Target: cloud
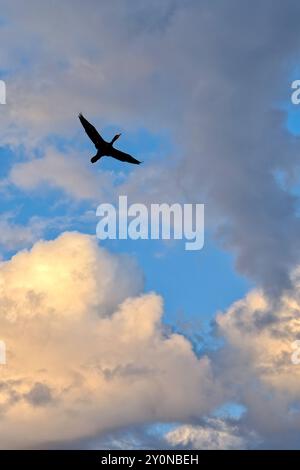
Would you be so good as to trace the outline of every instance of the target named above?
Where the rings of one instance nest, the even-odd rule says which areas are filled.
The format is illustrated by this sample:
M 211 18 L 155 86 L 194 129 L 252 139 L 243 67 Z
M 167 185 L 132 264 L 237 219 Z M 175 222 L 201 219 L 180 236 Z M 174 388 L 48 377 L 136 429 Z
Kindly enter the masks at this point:
M 86 199 L 99 201 L 101 197 L 109 197 L 107 193 L 111 187 L 112 183 L 112 175 L 107 172 L 96 175 L 78 156 L 75 152 L 64 153 L 60 152 L 53 148 L 47 148 L 44 153 L 42 158 L 36 158 L 28 161 L 15 164 L 12 169 L 8 178 L 10 182 L 19 188 L 28 191 L 38 190 L 41 191 L 45 185 L 64 190 L 66 194 L 78 200 Z
M 280 185 L 275 175 L 279 170 L 286 181 L 297 181 L 298 146 L 285 129 L 286 115 L 275 104 L 289 99 L 289 78 L 292 65 L 297 58 L 299 3 L 294 0 L 284 2 L 267 0 L 260 8 L 257 23 L 257 7 L 235 0 L 213 3 L 192 1 L 185 3 L 175 1 L 157 2 L 116 1 L 106 4 L 90 1 L 86 4 L 75 2 L 71 14 L 68 2 L 53 2 L 44 10 L 36 0 L 32 0 L 23 6 L 4 1 L 3 15 L 7 20 L 0 32 L 0 42 L 10 45 L 2 53 L 3 69 L 10 71 L 8 83 L 8 103 L 1 118 L 1 139 L 3 143 L 37 150 L 52 135 L 77 143 L 81 137 L 76 116 L 79 111 L 85 112 L 100 128 L 112 124 L 131 130 L 146 128 L 152 132 L 168 132 L 181 161 L 176 160 L 175 171 L 155 167 L 145 172 L 145 178 L 152 183 L 142 187 L 135 177 L 130 180 L 129 193 L 142 198 L 156 197 L 157 191 L 166 201 L 175 194 L 170 181 L 176 181 L 177 196 L 206 203 L 208 210 L 207 220 L 222 245 L 235 253 L 239 270 L 270 291 L 279 292 L 290 285 L 289 272 L 299 261 L 299 220 L 296 215 L 299 196 L 292 195 L 290 185 Z M 31 187 L 42 178 L 35 175 L 37 170 L 50 170 L 45 180 L 63 188 L 74 197 L 94 197 L 95 186 L 90 174 L 90 188 L 82 166 L 76 164 L 72 169 L 61 155 L 44 158 L 27 167 L 18 166 L 12 170 L 13 180 L 23 187 Z M 26 60 L 21 70 L 18 65 L 25 56 Z
M 2 290 L 2 299 L 6 299 L 15 309 L 7 309 L 7 317 L 16 319 L 27 317 L 34 317 L 39 313 L 50 319 L 53 316 L 84 314 L 86 309 L 102 308 L 99 313 L 103 315 L 114 308 L 129 296 L 140 292 L 142 285 L 142 277 L 133 260 L 125 256 L 115 257 L 97 246 L 96 240 L 92 243 L 93 237 L 85 236 L 75 233 L 66 233 L 53 242 L 39 242 L 35 244 L 31 251 L 22 251 L 18 253 L 9 261 L 2 264 L 0 274 Z
M 27 225 L 18 224 L 13 221 L 15 215 L 12 213 L 3 213 L 0 217 L 0 245 L 7 250 L 17 250 L 24 247 L 32 245 L 42 235 L 43 231 L 44 225 L 41 219 L 37 218 L 33 218 Z
M 238 426 L 228 424 L 220 419 L 214 419 L 210 418 L 205 425 L 185 425 L 179 426 L 167 433 L 165 438 L 170 446 L 188 449 L 207 450 L 230 450 L 247 449 L 248 443 L 240 434 Z
M 225 340 L 225 345 L 219 353 L 214 358 L 215 372 L 233 399 L 245 406 L 248 411 L 242 416 L 240 425 L 256 432 L 262 440 L 261 446 L 265 448 L 274 447 L 285 448 L 297 446 L 295 436 L 299 434 L 300 419 L 299 406 L 299 398 L 300 394 L 299 381 L 300 368 L 292 362 L 292 355 L 294 351 L 292 345 L 300 336 L 300 296 L 299 267 L 291 274 L 292 284 L 292 289 L 281 297 L 279 301 L 265 295 L 262 291 L 256 290 L 251 292 L 243 299 L 235 303 L 223 314 L 217 315 L 216 322 L 218 334 Z
M 8 363 L 1 386 L 1 411 L 6 434 L 1 437 L 2 445 L 32 446 L 55 440 L 61 442 L 155 420 L 177 420 L 185 424 L 171 438 L 193 445 L 213 435 L 217 446 L 225 436 L 230 446 L 237 430 L 194 423 L 221 401 L 234 400 L 245 405 L 247 411 L 235 426 L 258 433 L 265 446 L 296 446 L 299 433 L 299 370 L 291 361 L 291 343 L 299 337 L 299 273 L 294 269 L 299 263 L 299 197 L 292 193 L 291 183 L 298 182 L 298 141 L 285 130 L 285 115 L 275 104 L 289 99 L 289 76 L 298 55 L 300 6 L 298 1 L 266 0 L 260 7 L 237 0 L 225 2 L 137 2 L 127 1 L 74 3 L 71 16 L 68 2 L 53 2 L 46 6 L 32 0 L 23 5 L 4 1 L 2 14 L 7 21 L 0 30 L 0 41 L 8 46 L 1 51 L 1 64 L 8 73 L 8 102 L 0 116 L 1 142 L 16 148 L 24 146 L 28 160 L 13 164 L 8 180 L 23 191 L 35 191 L 43 185 L 62 189 L 74 200 L 99 198 L 99 183 L 73 150 L 83 138 L 75 117 L 82 110 L 101 127 L 111 124 L 130 130 L 146 128 L 152 133 L 165 131 L 171 138 L 178 158 L 173 168 L 154 165 L 141 170 L 140 179 L 133 173 L 120 188 L 140 201 L 177 198 L 206 203 L 207 222 L 220 243 L 235 254 L 239 271 L 254 279 L 259 288 L 216 317 L 216 328 L 226 345 L 219 350 L 197 360 L 190 343 L 180 335 L 166 336 L 161 320 L 162 310 L 161 299 L 154 294 L 141 296 L 142 277 L 131 263 L 112 256 L 97 247 L 92 238 L 77 234 L 66 234 L 54 241 L 38 243 L 30 252 L 20 253 L 0 269 L 1 331 L 8 346 Z M 62 152 L 48 144 L 51 136 L 71 142 L 70 151 Z M 36 407 L 37 397 L 48 396 L 47 400 Z M 284 185 L 275 177 L 278 172 L 283 176 Z M 105 191 L 115 183 L 112 176 Z
M 288 397 L 289 391 L 292 395 L 296 392 L 296 396 L 300 391 L 297 384 L 299 377 L 300 369 L 294 366 L 291 359 L 292 351 L 292 344 L 300 335 L 299 270 L 297 277 L 293 279 L 294 285 L 294 290 L 281 298 L 279 304 L 273 302 L 271 298 L 267 297 L 260 291 L 252 291 L 243 299 L 233 304 L 225 314 L 219 314 L 216 319 L 219 334 L 226 338 L 230 352 L 239 351 L 241 355 L 234 361 L 242 370 L 243 366 L 252 372 L 263 383 L 272 388 L 286 392 Z
M 88 210 L 82 213 L 74 215 L 70 215 L 66 214 L 62 215 L 56 215 L 52 217 L 32 216 L 26 222 L 20 223 L 15 222 L 15 219 L 19 216 L 22 211 L 21 207 L 13 212 L 3 212 L 0 216 L 0 245 L 5 251 L 16 252 L 21 249 L 30 248 L 34 243 L 43 238 L 47 232 L 51 231 L 58 234 L 66 230 L 71 230 L 82 225 L 95 224 L 97 221 L 95 213 Z
M 155 294 L 139 295 L 142 287 L 142 276 L 129 258 L 111 255 L 98 246 L 93 237 L 76 233 L 65 233 L 54 241 L 36 243 L 31 250 L 21 252 L 0 266 L 0 302 L 1 308 L 0 331 L 7 348 L 7 364 L 3 365 L 0 392 L 0 410 L 2 422 L 1 447 L 37 447 L 48 443 L 69 441 L 127 426 L 160 420 L 181 420 L 208 411 L 219 399 L 219 392 L 211 373 L 208 357 L 196 358 L 189 341 L 179 334 L 166 334 L 161 321 L 163 300 Z
M 226 312 L 216 314 L 215 330 L 223 344 L 219 349 L 208 354 L 213 374 L 218 380 L 220 389 L 223 393 L 223 405 L 228 399 L 232 402 L 242 404 L 246 411 L 237 419 L 207 418 L 177 426 L 164 436 L 170 445 L 186 448 L 260 448 L 299 449 L 300 411 L 299 365 L 292 362 L 293 344 L 300 336 L 300 270 L 298 266 L 291 274 L 292 288 L 278 299 L 268 295 L 261 290 L 256 289 L 247 294 L 244 298 L 232 304 Z
M 300 422 L 299 403 L 299 367 L 291 362 L 292 342 L 299 338 L 300 304 L 300 270 L 296 269 L 291 276 L 293 288 L 278 301 L 259 290 L 254 290 L 216 317 L 216 331 L 225 343 L 218 349 L 197 357 L 190 342 L 182 335 L 169 332 L 162 323 L 163 306 L 161 297 L 154 293 L 142 294 L 143 276 L 130 258 L 110 254 L 98 245 L 94 237 L 74 232 L 66 232 L 54 240 L 37 242 L 30 251 L 22 251 L 0 265 L 0 332 L 7 348 L 7 364 L 2 366 L 2 377 L 0 385 L 0 412 L 3 425 L 0 439 L 2 448 L 25 447 L 101 446 L 113 439 L 115 443 L 136 440 L 138 434 L 133 431 L 154 422 L 179 423 L 173 430 L 151 437 L 151 433 L 142 430 L 137 446 L 147 448 L 153 446 L 181 448 L 243 448 L 297 445 L 293 435 L 299 433 Z M 229 401 L 242 404 L 246 411 L 236 420 L 212 418 L 212 413 Z
M 31 405 L 36 406 L 43 406 L 49 403 L 51 403 L 52 399 L 51 391 L 50 389 L 47 385 L 40 383 L 36 383 L 28 393 L 24 395 L 24 397 Z

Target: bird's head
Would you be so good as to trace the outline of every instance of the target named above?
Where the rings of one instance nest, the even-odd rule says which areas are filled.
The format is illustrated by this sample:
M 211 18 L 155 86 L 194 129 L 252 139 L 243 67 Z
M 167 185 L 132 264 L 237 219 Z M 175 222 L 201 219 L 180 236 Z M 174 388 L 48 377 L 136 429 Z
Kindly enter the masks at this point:
M 111 143 L 112 145 L 121 135 L 121 133 L 117 134 L 116 134 L 112 140 Z

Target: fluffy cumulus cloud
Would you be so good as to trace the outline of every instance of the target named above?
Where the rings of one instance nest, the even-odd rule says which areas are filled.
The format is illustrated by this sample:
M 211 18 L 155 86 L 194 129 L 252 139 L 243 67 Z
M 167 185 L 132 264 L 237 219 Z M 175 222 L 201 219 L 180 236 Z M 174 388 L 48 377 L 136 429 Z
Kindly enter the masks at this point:
M 244 298 L 234 303 L 226 312 L 218 314 L 216 318 L 216 331 L 224 343 L 220 350 L 210 354 L 211 366 L 221 385 L 224 403 L 229 399 L 244 406 L 246 411 L 235 420 L 227 418 L 222 419 L 210 418 L 204 421 L 179 426 L 167 433 L 165 437 L 168 443 L 175 447 L 192 448 L 298 448 L 300 431 L 300 385 L 299 344 L 294 344 L 300 337 L 300 271 L 298 267 L 291 275 L 292 288 L 278 300 L 266 295 L 260 290 L 254 290 Z
M 300 396 L 299 379 L 300 368 L 292 361 L 293 344 L 300 336 L 299 274 L 298 279 L 294 287 L 294 291 L 281 298 L 279 305 L 273 303 L 260 292 L 255 291 L 248 294 L 246 298 L 235 303 L 226 314 L 217 316 L 217 323 L 220 334 L 225 337 L 228 343 L 228 356 L 224 360 L 230 359 L 233 367 L 237 366 L 240 370 L 239 375 L 242 382 L 248 383 L 247 374 L 255 375 L 264 386 L 276 392 L 285 392 L 281 394 L 290 404 Z M 233 356 L 238 352 L 238 357 L 233 361 Z
M 164 328 L 162 320 L 162 298 L 154 293 L 142 294 L 143 276 L 133 261 L 126 256 L 112 255 L 98 245 L 94 237 L 74 232 L 66 232 L 53 241 L 38 241 L 30 251 L 22 251 L 0 265 L 1 337 L 7 347 L 7 364 L 1 366 L 0 401 L 1 447 L 35 447 L 60 446 L 67 442 L 84 447 L 84 439 L 94 435 L 95 447 L 104 445 L 104 436 L 117 433 L 116 443 L 127 441 L 121 431 L 154 422 L 175 422 L 182 423 L 155 441 L 140 431 L 140 446 L 150 445 L 184 448 L 244 448 L 275 445 L 284 430 L 285 434 L 296 433 L 300 423 L 299 402 L 299 366 L 291 362 L 292 344 L 300 335 L 300 293 L 299 270 L 292 273 L 293 288 L 278 301 L 257 290 L 250 293 L 216 318 L 216 329 L 225 342 L 219 351 L 200 357 L 196 356 L 189 341 L 180 334 L 172 334 Z M 244 404 L 246 412 L 237 420 L 205 417 L 229 400 Z
M 181 420 L 206 412 L 219 401 L 217 386 L 215 392 L 210 362 L 206 357 L 199 359 L 195 356 L 190 343 L 179 334 L 166 335 L 161 323 L 162 299 L 155 294 L 139 295 L 142 287 L 142 276 L 131 260 L 112 256 L 98 246 L 92 237 L 76 233 L 65 233 L 54 241 L 37 243 L 31 250 L 21 252 L 0 266 L 1 339 L 5 341 L 7 349 L 7 364 L 1 366 L 0 402 L 1 418 L 1 447 L 29 447 L 75 439 L 128 425 L 158 420 Z
M 181 423 L 155 441 L 140 431 L 141 445 L 181 448 L 244 448 L 276 445 L 281 435 L 281 445 L 291 445 L 282 440 L 282 431 L 287 436 L 300 431 L 299 384 L 300 367 L 291 361 L 293 342 L 300 337 L 300 274 L 296 269 L 291 277 L 294 287 L 277 302 L 257 289 L 216 317 L 216 330 L 225 342 L 220 350 L 197 357 L 190 342 L 182 335 L 172 334 L 164 328 L 162 320 L 163 307 L 161 297 L 153 293 L 143 294 L 143 276 L 133 261 L 126 256 L 112 255 L 98 245 L 94 237 L 74 232 L 66 232 L 54 240 L 37 242 L 30 251 L 22 251 L 0 265 L 0 301 L 1 309 L 0 332 L 7 349 L 7 365 L 1 365 L 0 400 L 1 422 L 0 439 L 2 448 L 63 446 L 66 442 L 84 446 L 84 440 L 93 435 L 95 447 L 102 445 L 111 433 L 119 433 L 119 442 L 124 442 L 125 430 L 155 422 Z M 241 403 L 246 411 L 237 419 L 209 418 L 210 414 L 228 401 Z
M 300 395 L 299 378 L 300 370 L 294 343 L 300 336 L 300 297 L 299 268 L 291 275 L 293 286 L 289 293 L 282 296 L 280 301 L 267 297 L 260 291 L 254 291 L 248 294 L 246 298 L 234 303 L 226 313 L 218 315 L 216 320 L 219 333 L 226 340 L 226 344 L 217 360 L 217 366 L 223 375 L 224 382 L 231 391 L 231 395 L 247 407 L 247 412 L 242 419 L 243 423 L 257 431 L 263 438 L 265 446 L 271 445 L 288 446 L 295 446 L 295 441 L 299 435 L 300 427 L 299 399 Z M 293 432 L 294 437 L 290 439 Z

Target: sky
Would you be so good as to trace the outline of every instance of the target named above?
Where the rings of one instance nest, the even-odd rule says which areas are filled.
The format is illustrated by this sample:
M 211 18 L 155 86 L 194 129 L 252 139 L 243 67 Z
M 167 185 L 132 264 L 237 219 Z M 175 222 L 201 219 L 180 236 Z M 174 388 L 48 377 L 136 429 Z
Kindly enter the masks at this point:
M 300 366 L 292 362 L 293 344 L 300 336 L 300 276 L 299 167 L 300 107 L 291 102 L 291 82 L 300 78 L 299 2 L 295 0 L 226 0 L 164 0 L 64 0 L 40 1 L 0 0 L 0 79 L 6 83 L 6 104 L 0 104 L 0 258 L 0 339 L 6 344 L 6 364 L 0 364 L 0 448 L 77 449 L 279 449 L 300 448 Z M 97 240 L 97 206 L 102 203 L 117 204 L 119 195 L 127 195 L 129 203 L 205 204 L 205 243 L 201 251 L 185 251 L 183 241 L 143 240 Z M 106 158 L 92 166 L 89 159 L 96 153 L 76 116 L 81 112 L 109 139 L 122 132 L 116 145 L 143 161 L 143 165 L 128 165 Z

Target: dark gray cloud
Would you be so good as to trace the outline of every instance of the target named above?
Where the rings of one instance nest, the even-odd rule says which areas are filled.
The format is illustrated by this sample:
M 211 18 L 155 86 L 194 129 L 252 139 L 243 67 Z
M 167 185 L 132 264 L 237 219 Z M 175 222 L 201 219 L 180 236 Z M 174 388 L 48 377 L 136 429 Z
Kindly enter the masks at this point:
M 289 286 L 289 270 L 299 258 L 299 221 L 296 216 L 297 199 L 279 185 L 273 174 L 279 170 L 287 173 L 296 171 L 299 165 L 298 154 L 299 145 L 284 128 L 286 116 L 276 108 L 279 101 L 289 96 L 289 73 L 300 48 L 300 35 L 295 18 L 299 13 L 299 4 L 295 2 L 259 2 L 232 1 L 228 2 L 215 2 L 211 7 L 202 2 L 196 8 L 199 14 L 191 14 L 187 34 L 179 45 L 180 52 L 179 57 L 193 57 L 194 86 L 189 91 L 193 93 L 190 112 L 186 114 L 186 124 L 191 140 L 183 166 L 189 186 L 193 188 L 195 195 L 204 193 L 208 212 L 218 220 L 216 234 L 225 246 L 236 254 L 238 269 L 269 289 L 276 290 Z
M 43 406 L 47 405 L 53 401 L 53 398 L 51 390 L 47 385 L 39 382 L 38 382 L 34 384 L 34 385 L 28 393 L 24 394 L 24 399 L 28 401 L 32 406 Z

